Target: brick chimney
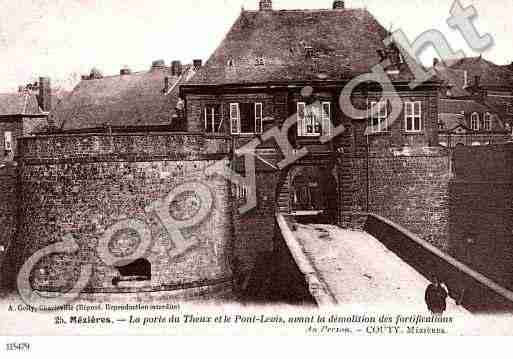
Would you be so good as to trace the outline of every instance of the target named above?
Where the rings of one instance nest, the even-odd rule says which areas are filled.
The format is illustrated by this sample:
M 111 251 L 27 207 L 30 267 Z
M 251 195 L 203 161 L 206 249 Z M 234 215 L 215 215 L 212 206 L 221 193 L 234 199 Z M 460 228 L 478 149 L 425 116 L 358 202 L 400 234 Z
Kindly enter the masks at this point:
M 268 10 L 272 10 L 272 0 L 260 0 L 259 5 L 259 10 L 262 11 Z
M 341 0 L 335 0 L 333 3 L 333 9 L 336 10 L 341 10 L 345 9 L 345 2 Z
M 182 65 L 180 61 L 174 60 L 176 61 L 172 61 L 171 66 L 171 72 L 172 76 L 180 76 L 182 73 Z
M 50 112 L 52 109 L 52 104 L 51 99 L 52 93 L 51 86 L 51 82 L 50 78 L 46 77 L 40 77 L 39 82 L 37 99 L 40 107 L 44 112 Z
M 199 70 L 202 66 L 202 60 L 200 59 L 195 59 L 194 61 L 193 59 L 193 64 L 194 70 Z
M 162 69 L 166 68 L 165 67 L 165 61 L 163 60 L 156 60 L 152 62 L 151 70 Z
M 130 68 L 126 66 L 125 66 L 121 69 L 120 70 L 120 75 L 130 75 L 132 73 Z

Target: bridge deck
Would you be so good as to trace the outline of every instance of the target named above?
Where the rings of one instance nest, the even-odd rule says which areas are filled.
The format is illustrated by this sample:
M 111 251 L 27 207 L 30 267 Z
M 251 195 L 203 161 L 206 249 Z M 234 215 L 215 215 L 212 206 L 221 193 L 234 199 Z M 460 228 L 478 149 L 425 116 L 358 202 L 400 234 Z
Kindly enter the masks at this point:
M 335 226 L 315 224 L 309 225 L 303 225 L 299 224 L 293 234 L 305 256 L 309 259 L 311 265 L 336 301 L 341 304 L 378 305 L 402 306 L 406 310 L 427 311 L 424 297 L 429 281 L 397 256 L 372 236 L 364 232 L 348 231 Z M 466 312 L 466 310 L 458 306 L 449 297 L 448 304 L 448 312 Z

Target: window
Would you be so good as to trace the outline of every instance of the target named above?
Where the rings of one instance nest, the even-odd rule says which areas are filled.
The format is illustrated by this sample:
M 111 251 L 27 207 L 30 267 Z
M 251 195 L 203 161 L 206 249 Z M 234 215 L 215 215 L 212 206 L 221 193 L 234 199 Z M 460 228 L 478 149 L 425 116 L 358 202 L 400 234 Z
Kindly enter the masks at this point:
M 421 101 L 416 101 L 414 102 L 405 102 L 405 128 L 407 132 L 420 132 L 422 129 L 422 116 Z
M 509 103 L 505 103 L 505 110 L 507 114 L 513 114 L 513 104 Z
M 475 141 L 470 145 L 475 146 L 479 146 L 482 144 L 480 142 L 476 141 Z
M 477 131 L 479 130 L 479 114 L 475 112 L 471 114 L 471 129 Z
M 217 104 L 212 105 L 208 105 L 204 107 L 204 128 L 206 133 L 218 133 L 222 132 L 223 119 L 222 118 L 221 106 Z
M 4 134 L 4 147 L 5 151 L 13 151 L 13 147 L 12 132 L 10 131 L 6 131 Z
M 329 136 L 331 128 L 331 102 L 319 102 L 309 105 L 303 102 L 297 102 L 297 109 L 298 131 L 298 136 L 311 137 L 318 137 L 324 134 Z
M 263 66 L 265 65 L 264 58 L 262 57 L 258 57 L 257 56 L 255 65 L 258 66 Z
M 379 102 L 373 101 L 370 103 L 369 116 L 369 125 L 371 129 L 371 132 L 379 132 L 385 130 L 388 126 L 387 120 L 388 116 L 388 110 L 386 101 L 381 101 Z
M 491 114 L 487 112 L 484 116 L 484 129 L 487 131 L 491 131 L 492 129 L 492 119 Z
M 263 108 L 262 103 L 230 103 L 230 112 L 231 134 L 251 134 L 262 133 Z

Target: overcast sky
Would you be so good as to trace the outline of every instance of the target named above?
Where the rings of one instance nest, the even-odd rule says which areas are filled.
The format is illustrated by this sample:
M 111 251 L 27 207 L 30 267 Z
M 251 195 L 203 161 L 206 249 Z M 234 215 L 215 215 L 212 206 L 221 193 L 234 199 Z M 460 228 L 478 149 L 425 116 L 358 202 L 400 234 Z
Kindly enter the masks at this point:
M 94 66 L 102 70 L 104 74 L 116 74 L 123 65 L 127 65 L 135 71 L 148 69 L 153 60 L 164 59 L 168 63 L 175 58 L 187 63 L 195 58 L 207 59 L 236 19 L 242 7 L 255 10 L 258 6 L 258 0 L 23 0 L 0 0 L 0 56 L 2 63 L 0 70 L 0 92 L 15 91 L 19 85 L 35 80 L 39 75 L 50 76 L 55 84 L 70 87 L 79 75 L 87 73 Z M 466 46 L 460 35 L 446 25 L 453 0 L 346 0 L 346 7 L 366 7 L 387 28 L 402 29 L 412 40 L 424 31 L 435 28 L 445 33 L 455 49 L 463 49 L 467 55 L 474 55 Z M 462 0 L 463 6 L 473 4 L 480 15 L 475 22 L 481 33 L 489 32 L 495 38 L 495 46 L 483 56 L 500 64 L 513 62 L 513 0 Z M 330 8 L 333 0 L 274 0 L 274 9 Z M 426 53 L 425 59 L 433 55 Z

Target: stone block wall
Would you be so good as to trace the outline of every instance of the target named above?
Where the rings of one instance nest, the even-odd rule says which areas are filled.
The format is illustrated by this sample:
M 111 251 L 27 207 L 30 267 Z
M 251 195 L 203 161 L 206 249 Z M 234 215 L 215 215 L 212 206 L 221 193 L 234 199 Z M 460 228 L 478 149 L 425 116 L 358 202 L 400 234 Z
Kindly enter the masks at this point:
M 93 264 L 93 272 L 85 293 L 118 293 L 144 291 L 181 290 L 231 282 L 232 273 L 233 231 L 231 222 L 230 185 L 224 176 L 206 174 L 205 168 L 217 163 L 228 164 L 229 139 L 223 138 L 206 139 L 202 136 L 179 134 L 52 136 L 24 139 L 21 147 L 21 190 L 22 212 L 18 240 L 25 260 L 41 249 L 68 236 L 74 239 L 80 249 L 74 254 L 55 254 L 42 258 L 32 271 L 32 282 L 35 288 L 44 291 L 64 291 L 73 285 L 84 265 Z M 151 264 L 151 280 L 115 284 L 112 280 L 120 275 L 115 265 L 105 262 L 105 251 L 122 265 L 124 259 L 143 258 Z M 182 186 L 192 182 L 191 188 Z M 149 248 L 141 250 L 147 242 Z
M 18 203 L 19 195 L 18 188 L 17 167 L 12 164 L 6 163 L 0 169 L 0 290 L 4 287 L 12 285 L 10 280 L 13 275 L 10 264 L 11 264 L 10 257 L 16 254 L 13 250 L 18 220 Z

